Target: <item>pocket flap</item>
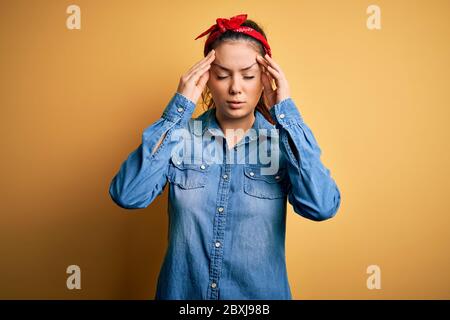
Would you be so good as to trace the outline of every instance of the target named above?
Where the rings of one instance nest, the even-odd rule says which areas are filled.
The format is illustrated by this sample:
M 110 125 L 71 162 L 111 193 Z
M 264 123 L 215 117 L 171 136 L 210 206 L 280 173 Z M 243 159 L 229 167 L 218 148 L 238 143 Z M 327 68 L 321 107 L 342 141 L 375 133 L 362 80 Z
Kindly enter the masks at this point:
M 207 172 L 211 164 L 205 163 L 201 160 L 203 159 L 196 159 L 184 158 L 184 159 L 178 156 L 175 155 L 171 157 L 171 163 L 176 167 L 181 170 L 191 169 L 194 170 L 202 172 Z
M 264 167 L 256 166 L 245 166 L 244 168 L 244 172 L 247 177 L 254 180 L 261 180 L 265 181 L 269 183 L 275 183 L 283 181 L 286 175 L 286 170 L 285 168 L 281 168 L 274 174 L 266 174 L 265 175 L 264 170 L 260 170 Z M 267 171 L 270 171 L 269 168 L 266 168 Z

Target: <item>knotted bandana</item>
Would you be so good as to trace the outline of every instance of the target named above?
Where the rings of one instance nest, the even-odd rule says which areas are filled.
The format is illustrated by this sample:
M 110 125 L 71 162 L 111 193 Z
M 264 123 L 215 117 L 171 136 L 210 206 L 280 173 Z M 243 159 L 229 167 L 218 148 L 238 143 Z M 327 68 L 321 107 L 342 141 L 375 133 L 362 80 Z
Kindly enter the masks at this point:
M 272 58 L 270 46 L 267 41 L 263 35 L 254 29 L 246 26 L 240 26 L 247 18 L 247 14 L 241 14 L 230 18 L 230 19 L 221 18 L 217 18 L 215 24 L 195 38 L 195 40 L 204 36 L 210 33 L 205 43 L 204 50 L 205 57 L 207 54 L 206 50 L 209 44 L 216 40 L 220 35 L 229 30 L 236 32 L 240 32 L 248 35 L 260 41 L 263 45 L 266 53 Z

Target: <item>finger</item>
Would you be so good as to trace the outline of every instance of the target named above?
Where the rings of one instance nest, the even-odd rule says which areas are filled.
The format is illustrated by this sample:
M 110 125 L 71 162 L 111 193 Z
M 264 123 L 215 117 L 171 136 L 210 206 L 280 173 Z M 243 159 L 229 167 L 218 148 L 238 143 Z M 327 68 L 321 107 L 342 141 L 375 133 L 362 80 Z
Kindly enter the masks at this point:
M 257 57 L 257 61 L 263 68 L 263 72 L 266 67 L 267 69 L 268 64 L 269 65 L 268 63 L 262 56 L 258 55 Z
M 270 85 L 273 91 L 275 91 L 276 90 L 278 86 L 277 87 L 277 82 L 275 78 L 273 78 L 268 72 L 268 76 L 270 83 Z
M 272 88 L 271 82 L 272 82 L 268 75 L 265 73 L 263 73 L 261 77 L 262 82 L 264 87 L 265 92 L 267 93 L 271 93 L 273 90 L 273 86 Z
M 258 62 L 260 62 L 262 66 L 262 74 L 265 74 L 271 83 L 273 82 L 273 77 L 272 77 L 270 72 L 269 71 L 270 66 L 266 64 L 268 62 L 265 62 L 263 58 L 261 56 L 257 56 L 259 57 Z M 273 87 L 272 84 L 271 87 Z M 272 69 L 273 71 L 273 68 Z
M 260 62 L 263 67 L 263 73 L 266 69 L 267 70 L 271 73 L 268 74 L 274 75 L 272 76 L 276 79 L 280 79 L 283 75 L 281 74 L 269 64 L 267 60 L 266 60 L 260 56 L 258 56 L 258 62 Z
M 267 54 L 265 54 L 264 58 L 268 61 L 271 66 L 278 72 L 282 74 L 282 71 L 280 66 Z
M 192 79 L 195 81 L 198 81 L 198 79 L 204 72 L 209 70 L 211 67 L 210 63 L 199 67 L 190 74 L 187 78 L 188 81 Z
M 212 64 L 206 64 L 202 66 L 201 66 L 192 72 L 191 73 L 188 77 L 187 75 L 186 81 L 191 81 L 192 79 L 196 83 L 201 75 L 206 71 L 210 69 L 211 65 Z
M 267 70 L 271 73 L 269 74 L 272 75 L 276 80 L 281 79 L 281 74 L 271 66 L 269 66 L 271 65 L 267 66 Z
M 270 84 L 271 88 L 275 91 L 276 90 L 278 86 L 278 82 L 277 78 L 274 77 L 269 70 L 270 65 L 266 70 L 266 72 L 265 72 L 270 82 Z
M 207 63 L 211 63 L 214 60 L 215 56 L 215 50 L 211 50 L 206 56 L 189 69 L 186 73 L 186 75 L 187 75 L 203 65 Z
M 209 78 L 209 70 L 208 70 L 204 72 L 200 77 L 198 81 L 197 86 L 202 89 L 203 89 L 207 82 Z
M 215 58 L 215 52 L 212 50 L 211 50 L 206 57 L 190 68 L 186 73 L 186 77 L 188 77 L 199 68 L 206 64 L 210 64 Z

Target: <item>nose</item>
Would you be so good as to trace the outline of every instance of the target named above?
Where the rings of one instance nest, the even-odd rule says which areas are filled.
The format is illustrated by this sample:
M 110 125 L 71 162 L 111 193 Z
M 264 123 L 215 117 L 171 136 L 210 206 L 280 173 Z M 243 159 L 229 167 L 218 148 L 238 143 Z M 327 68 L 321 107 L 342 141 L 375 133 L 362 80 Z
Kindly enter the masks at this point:
M 241 82 L 236 78 L 238 77 L 231 77 L 230 89 L 229 92 L 233 95 L 242 93 Z

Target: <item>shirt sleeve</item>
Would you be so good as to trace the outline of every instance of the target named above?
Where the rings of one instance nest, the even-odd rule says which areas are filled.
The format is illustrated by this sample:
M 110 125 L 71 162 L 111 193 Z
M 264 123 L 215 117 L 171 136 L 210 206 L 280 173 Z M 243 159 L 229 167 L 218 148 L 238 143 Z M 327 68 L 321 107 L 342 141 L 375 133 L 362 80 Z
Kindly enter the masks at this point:
M 321 154 L 321 150 L 311 130 L 304 121 L 292 98 L 289 97 L 279 102 L 270 109 L 271 116 L 275 120 L 277 129 L 279 129 L 280 143 L 280 149 L 284 154 L 287 159 L 287 170 L 290 181 L 290 187 L 288 197 L 289 202 L 296 213 L 310 220 L 319 221 L 325 220 L 333 217 L 337 212 L 340 205 L 341 197 L 340 192 L 334 180 L 330 175 L 330 170 L 325 167 L 320 158 Z
M 148 127 L 143 131 L 141 143 L 128 157 L 122 164 L 110 184 L 109 193 L 114 202 L 121 207 L 127 209 L 135 209 L 147 207 L 158 195 L 162 193 L 167 182 L 167 178 L 168 168 L 172 150 L 178 142 L 171 138 L 171 134 L 178 128 L 186 128 L 193 112 L 195 108 L 195 103 L 181 94 L 176 92 L 166 106 L 160 119 Z M 154 150 L 161 138 L 165 133 L 166 135 L 158 148 Z

